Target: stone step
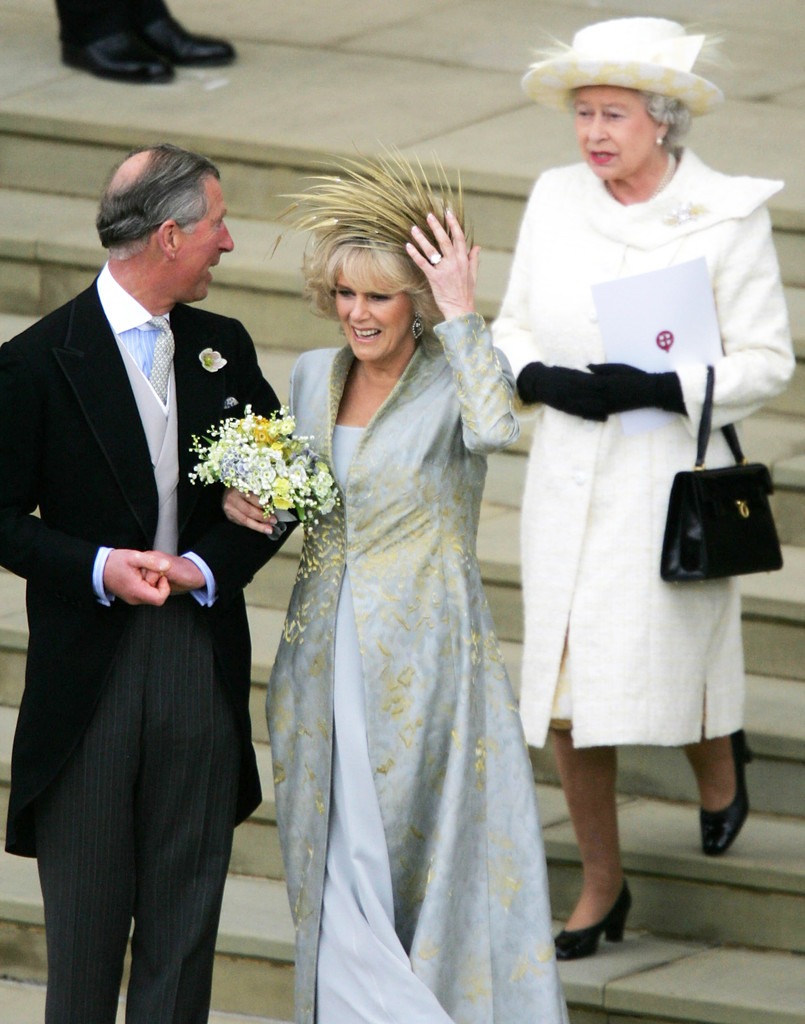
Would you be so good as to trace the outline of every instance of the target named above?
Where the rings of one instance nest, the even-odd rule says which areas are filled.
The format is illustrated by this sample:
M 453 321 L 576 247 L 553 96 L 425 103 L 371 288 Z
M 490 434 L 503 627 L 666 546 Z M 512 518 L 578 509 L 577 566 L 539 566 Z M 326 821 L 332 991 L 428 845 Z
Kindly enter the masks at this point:
M 94 231 L 95 203 L 91 200 L 0 187 L 0 310 L 7 314 L 39 316 L 67 300 L 90 282 L 105 258 Z M 313 317 L 301 296 L 300 268 L 305 239 L 277 224 L 232 216 L 228 222 L 236 243 L 235 251 L 219 264 L 207 303 L 209 308 L 240 318 L 258 341 L 294 351 L 336 343 L 337 329 L 330 323 Z M 496 315 L 506 283 L 511 258 L 509 241 L 506 248 L 489 248 L 484 252 L 478 286 L 478 309 L 490 320 Z M 795 269 L 784 267 L 791 303 L 792 321 L 797 339 L 804 339 L 802 288 Z M 799 256 L 805 264 L 805 240 Z M 282 243 L 274 249 L 278 236 L 282 235 Z
M 57 307 L 90 282 L 106 258 L 94 232 L 95 203 L 90 200 L 0 188 L 0 309 L 7 313 L 35 316 Z M 254 338 L 270 339 L 273 346 L 299 351 L 336 343 L 337 329 L 330 323 L 312 316 L 302 296 L 301 266 L 305 238 L 275 223 L 230 217 L 226 220 L 235 241 L 235 250 L 216 268 L 206 307 L 241 319 Z M 495 316 L 511 262 L 509 253 L 491 249 L 484 254 L 484 267 L 478 281 L 478 309 L 488 318 Z M 284 236 L 275 250 L 278 236 Z
M 754 813 L 732 852 L 717 862 L 701 857 L 696 846 L 696 808 L 657 801 L 623 799 L 621 821 L 625 862 L 635 896 L 634 925 L 684 937 L 695 935 L 708 941 L 770 944 L 775 948 L 803 949 L 797 930 L 804 918 L 795 905 L 805 885 L 801 860 L 805 845 L 802 824 Z M 555 787 L 539 786 L 555 912 L 567 913 L 579 883 L 577 855 L 561 792 Z M 279 859 L 270 795 L 253 819 L 237 830 L 232 869 L 279 876 Z M 252 957 L 246 964 L 238 962 L 234 987 L 240 998 L 244 985 L 257 985 L 254 976 L 262 976 Z M 776 735 L 773 721 L 764 736 L 768 754 L 789 755 L 791 736 Z M 753 706 L 768 715 L 770 702 L 760 689 L 768 680 L 750 681 L 750 715 Z M 25 963 L 38 959 L 30 952 L 31 934 L 20 935 L 19 924 L 2 927 L 26 948 Z M 270 794 L 269 751 L 257 745 L 266 792 Z M 568 997 L 585 1007 L 590 992 L 582 985 L 582 997 L 569 988 Z M 2 748 L 9 751 L 11 719 L 6 713 Z M 754 806 L 758 761 L 749 768 Z M 261 1008 L 239 1001 L 236 1008 L 245 1012 L 259 1012 Z M 280 972 L 271 964 L 271 985 L 280 985 Z M 792 709 L 792 719 L 802 723 L 801 702 Z M 661 762 L 664 752 L 652 750 L 648 756 Z M 778 681 L 778 686 L 798 690 L 797 685 Z M 628 760 L 623 763 L 627 773 L 637 769 Z M 620 956 L 622 951 L 609 946 L 606 953 Z M 678 905 L 686 916 L 674 916 L 673 909 Z M 265 623 L 272 613 L 259 611 Z M 7 773 L 7 754 L 0 762 Z M 27 863 L 7 856 L 8 863 Z M 796 794 L 796 782 L 786 788 Z M 222 953 L 219 962 L 232 959 Z M 745 921 L 761 923 L 748 928 Z M 777 961 L 766 961 L 773 968 Z
M 665 936 L 805 953 L 805 823 L 804 819 L 752 813 L 733 847 L 721 858 L 705 857 L 700 850 L 698 811 L 696 805 L 622 796 L 619 803 L 619 831 L 624 868 L 634 900 L 629 924 Z M 581 867 L 577 845 L 561 789 L 538 785 L 553 910 L 557 917 L 567 917 L 576 902 L 581 886 Z
M 94 206 L 111 168 L 128 150 L 116 140 L 104 140 L 102 131 L 96 134 L 100 143 L 79 137 L 55 137 L 33 131 L 18 133 L 16 119 L 0 118 L 0 145 L 4 158 L 4 187 L 42 194 L 58 194 L 87 200 Z M 259 147 L 250 157 L 243 154 L 233 158 L 231 150 L 224 152 L 215 140 L 209 140 L 203 151 L 219 165 L 231 216 L 262 221 L 275 221 L 288 206 L 287 195 L 305 189 L 309 178 L 332 170 L 334 150 L 286 150 L 276 147 Z M 475 240 L 485 247 L 511 248 L 517 236 L 527 191 L 519 182 L 509 189 L 462 171 L 466 207 Z M 425 157 L 422 165 L 432 176 L 433 164 Z M 450 169 L 451 181 L 458 182 L 458 174 Z
M 752 458 L 772 464 L 775 492 L 772 500 L 781 542 L 805 547 L 805 454 L 805 424 L 794 417 L 797 412 L 805 409 L 805 367 L 798 369 L 793 387 L 766 409 L 743 423 L 744 446 Z M 531 425 L 529 413 L 522 413 L 522 437 L 510 450 L 490 455 L 484 505 L 487 522 L 498 505 L 504 510 L 519 510 L 525 478 L 526 456 L 531 440 Z M 282 402 L 287 403 L 290 373 L 300 352 L 258 343 L 258 357 L 264 374 L 271 383 Z M 34 322 L 36 317 L 0 313 L 0 344 Z M 289 575 L 292 584 L 293 569 L 283 566 L 279 571 L 282 581 L 281 594 L 286 595 Z M 301 541 L 294 538 L 283 557 L 297 558 Z M 272 581 L 268 587 L 269 593 L 275 589 L 278 561 L 266 572 Z M 516 542 L 520 525 L 512 520 L 513 531 L 505 531 L 509 541 Z M 252 589 L 251 600 L 256 601 L 263 588 L 259 577 Z M 802 391 L 789 400 L 788 394 L 802 383 Z M 334 329 L 328 344 L 338 345 L 339 339 Z
M 715 886 L 686 883 L 684 875 L 662 864 L 680 845 L 678 816 L 671 815 L 663 825 L 647 806 L 637 805 L 622 811 L 627 839 L 634 832 L 628 811 L 637 811 L 648 843 L 656 850 L 656 866 L 669 875 L 667 888 L 627 861 L 627 870 L 635 901 L 624 943 L 604 944 L 593 960 L 559 965 L 573 1020 L 582 1024 L 599 1018 L 585 1015 L 607 1011 L 607 1021 L 675 1021 L 741 1024 L 758 1021 L 800 1022 L 805 988 L 805 959 L 780 949 L 730 948 L 733 931 L 751 932 L 752 941 L 772 930 L 779 941 L 788 936 L 793 951 L 802 950 L 802 916 L 787 908 L 778 886 L 786 888 L 785 873 L 768 857 L 752 869 L 731 854 L 714 865 L 728 881 Z M 230 876 L 225 894 L 213 989 L 213 1006 L 221 1012 L 291 1017 L 289 1005 L 293 972 L 292 926 L 283 887 L 277 882 Z M 34 862 L 0 854 L 0 929 L 4 951 L 4 975 L 15 980 L 44 981 L 44 944 L 41 901 Z M 802 861 L 801 851 L 784 844 L 772 818 L 771 828 L 760 822 L 756 837 L 781 853 L 781 861 Z M 663 932 L 675 928 L 692 933 L 701 918 L 712 931 L 712 936 L 683 940 L 644 934 L 647 918 Z M 544 814 L 547 850 L 563 841 L 553 835 L 570 826 L 552 824 L 550 810 Z M 560 912 L 566 873 L 560 872 L 553 896 L 556 911 Z M 772 893 L 755 891 L 752 884 L 765 878 L 779 889 Z
M 559 965 L 572 1024 L 747 1024 L 802 1024 L 805 993 L 805 965 L 802 957 L 784 953 L 762 953 L 734 948 L 710 948 L 633 935 L 629 930 L 621 945 L 606 944 L 594 958 Z
M 37 317 L 33 316 L 0 312 L 0 345 L 31 325 L 36 321 Z
M 175 82 L 158 90 L 108 89 L 60 66 L 50 10 L 39 0 L 9 0 L 14 15 L 3 26 L 9 55 L 2 80 L 2 128 L 23 140 L 64 140 L 63 151 L 28 150 L 8 168 L 23 182 L 45 178 L 42 187 L 56 188 L 63 178 L 80 183 L 84 167 L 95 191 L 110 164 L 106 153 L 93 161 L 95 150 L 166 137 L 259 170 L 269 156 L 303 164 L 314 153 L 373 148 L 382 140 L 437 153 L 447 162 L 467 168 L 467 185 L 479 180 L 503 194 L 525 193 L 539 169 L 579 157 L 571 129 L 552 113 L 533 106 L 517 86 L 534 47 L 571 32 L 586 16 L 545 2 L 530 6 L 525 16 L 516 6 L 476 0 L 458 20 L 443 4 L 358 6 L 353 0 L 338 14 L 316 7 L 314 16 L 299 18 L 296 5 L 271 10 L 271 17 L 231 0 L 212 5 L 176 0 L 192 25 L 219 34 L 224 26 L 238 43 L 239 59 L 230 69 L 180 69 Z M 750 5 L 740 3 L 714 11 L 715 31 L 726 32 L 730 65 L 716 68 L 729 102 L 691 136 L 700 155 L 728 171 L 786 177 L 789 187 L 774 201 L 793 223 L 801 219 L 804 203 L 793 138 L 798 137 L 798 10 L 786 4 L 772 22 Z M 245 192 L 253 206 L 274 189 L 261 177 Z M 606 17 L 622 13 L 622 7 L 598 2 L 596 14 Z M 338 117 L 333 116 L 332 96 L 339 96 Z M 749 130 L 753 145 L 739 144 Z M 39 20 L 31 25 L 32 5 Z
M 778 733 L 784 708 L 773 714 L 758 687 L 753 688 L 749 711 L 756 707 L 771 720 L 767 734 L 748 732 L 757 758 L 747 771 L 753 811 L 738 842 L 726 857 L 715 859 L 703 857 L 698 846 L 698 817 L 691 783 L 680 786 L 684 758 L 680 751 L 634 749 L 624 758 L 619 783 L 621 839 L 626 869 L 645 891 L 644 910 L 635 910 L 635 924 L 655 932 L 773 948 L 805 949 L 805 825 L 802 772 L 802 695 L 787 708 L 799 715 L 796 728 L 801 732 L 796 747 L 789 732 Z M 274 810 L 269 751 L 265 744 L 256 744 L 265 794 L 262 806 L 236 831 L 231 872 L 276 880 L 283 878 Z M 578 854 L 560 786 L 538 784 L 547 856 L 550 862 L 555 912 L 560 915 L 570 912 L 578 885 Z M 0 707 L 0 793 L 7 794 L 10 745 L 16 710 Z M 778 806 L 791 815 L 759 813 L 761 795 L 771 790 L 775 782 L 788 792 L 778 796 Z M 668 884 L 679 889 L 682 910 L 678 915 L 664 906 L 662 914 L 655 913 Z M 774 893 L 774 915 L 756 915 L 754 904 L 765 894 Z M 781 783 L 778 761 L 791 753 L 801 760 Z M 716 927 L 719 906 L 726 913 L 735 904 L 735 920 Z M 663 767 L 677 761 L 669 776 L 661 783 Z M 666 799 L 628 794 L 660 792 Z M 535 755 L 538 772 L 547 755 Z M 691 900 L 697 915 L 686 918 Z M 794 684 L 779 684 L 793 690 L 804 689 Z M 747 925 L 742 908 L 752 911 Z M 763 753 L 777 754 L 765 764 Z M 21 859 L 6 857 L 12 865 Z
M 109 123 L 107 110 L 96 110 L 80 125 L 74 121 L 74 106 L 63 109 L 64 121 L 54 120 L 52 108 L 43 115 L 30 109 L 16 110 L 12 99 L 0 113 L 0 150 L 3 155 L 3 183 L 7 188 L 86 199 L 95 204 L 112 165 L 124 156 L 133 141 L 150 141 L 159 112 L 150 103 L 141 111 L 138 94 L 125 108 L 131 127 L 120 124 L 121 110 L 115 108 L 115 120 Z M 279 145 L 251 138 L 234 147 L 232 137 L 201 136 L 195 128 L 191 137 L 180 126 L 179 108 L 191 99 L 192 87 L 177 93 L 174 86 L 163 92 L 172 92 L 171 122 L 164 136 L 203 151 L 217 162 L 222 174 L 228 206 L 233 216 L 266 221 L 275 220 L 288 204 L 287 194 L 304 188 L 308 177 L 331 171 L 333 156 L 375 152 L 382 146 L 384 133 L 376 134 L 359 147 L 341 140 L 322 147 L 309 137 L 299 145 Z M 516 131 L 515 120 L 533 129 L 544 119 L 551 143 L 521 175 L 500 153 L 491 153 L 498 166 L 491 170 L 488 158 L 465 143 L 459 156 L 448 135 L 441 146 L 402 146 L 403 152 L 422 161 L 425 172 L 434 177 L 434 152 L 438 152 L 452 182 L 461 178 L 475 239 L 487 248 L 512 249 L 517 236 L 524 206 L 536 175 L 543 169 L 579 159 L 572 138 L 556 131 L 555 115 L 534 109 L 515 91 L 510 93 L 504 105 L 523 107 L 506 126 L 506 132 Z M 770 206 L 782 265 L 791 272 L 791 283 L 805 283 L 801 270 L 805 253 L 805 218 L 800 191 L 791 189 L 771 199 Z M 493 101 L 505 77 L 507 90 L 517 83 L 514 77 L 494 75 L 492 93 L 482 99 L 476 94 L 476 105 Z M 221 84 L 220 76 L 196 73 L 201 89 Z M 479 109 L 474 109 L 474 130 L 484 130 L 483 118 Z M 457 69 L 441 68 L 441 75 L 449 75 Z M 237 67 L 230 74 L 239 75 L 243 68 Z M 47 106 L 59 105 L 57 96 Z
M 805 632 L 801 629 L 805 621 L 805 548 L 783 545 L 784 566 L 780 572 L 747 576 L 741 578 L 743 637 L 746 669 L 750 673 L 805 681 Z M 501 513 L 493 548 L 489 546 L 487 559 L 479 542 L 485 586 L 499 636 L 509 642 L 522 643 L 523 627 L 518 563 L 511 560 L 502 548 L 511 546 L 506 537 L 517 536 L 519 518 L 513 513 Z M 480 534 L 493 527 L 482 524 Z
M 801 814 L 805 807 L 800 781 L 805 755 L 805 630 L 805 549 L 786 549 L 786 565 L 781 573 L 743 578 L 745 651 L 750 673 L 747 682 L 747 729 L 757 758 L 750 771 L 753 808 L 774 813 Z M 270 848 L 261 838 L 274 823 L 264 706 L 266 686 L 281 633 L 284 611 L 294 572 L 294 560 L 277 558 L 262 573 L 249 591 L 250 599 L 271 600 L 279 608 L 249 603 L 253 650 L 252 722 L 261 762 L 266 801 L 237 840 L 235 856 L 240 870 L 279 877 L 280 861 L 275 842 Z M 13 715 L 22 694 L 27 634 L 23 606 L 24 582 L 8 573 L 0 572 L 0 704 L 11 710 L 5 719 L 6 741 L 0 748 L 0 763 L 6 764 L 2 776 L 7 782 Z M 677 751 L 635 747 L 622 750 L 619 786 L 625 793 L 688 800 L 696 797 L 686 765 Z M 495 582 L 488 587 L 497 622 L 513 630 L 521 621 L 519 588 Z M 520 691 L 520 640 L 502 640 L 503 652 L 516 693 Z M 537 778 L 556 782 L 552 759 L 548 751 L 533 751 Z M 500 613 L 504 600 L 509 602 L 508 619 Z
M 738 842 L 728 856 L 715 860 L 703 857 L 698 846 L 698 818 L 692 785 L 680 785 L 684 760 L 680 751 L 633 750 L 623 760 L 619 788 L 621 804 L 621 834 L 625 866 L 646 892 L 644 910 L 636 912 L 635 923 L 654 932 L 725 941 L 775 948 L 805 949 L 805 832 L 801 748 L 794 752 L 801 758 L 781 784 L 778 764 L 761 757 L 763 744 L 784 754 L 792 744 L 791 735 L 756 737 L 749 729 L 756 756 L 748 775 L 753 811 Z M 279 881 L 283 876 L 275 818 L 268 747 L 257 745 L 265 798 L 255 815 L 236 830 L 231 871 Z M 570 912 L 578 885 L 578 854 L 560 786 L 541 783 L 538 787 L 557 915 Z M 740 911 L 735 913 L 736 920 L 722 925 L 729 933 L 714 930 L 718 907 L 752 907 L 763 894 L 774 893 L 775 915 L 770 918 L 751 916 L 758 928 L 753 939 Z M 10 743 L 15 710 L 0 707 L 0 792 L 7 791 Z M 676 886 L 687 915 L 691 899 L 698 914 L 689 920 L 681 914 L 656 915 L 657 901 L 663 899 L 665 884 Z M 771 790 L 776 780 L 787 792 L 778 796 L 777 804 L 791 815 L 759 813 L 761 795 Z M 629 795 L 630 791 L 643 793 L 662 790 L 663 799 Z M 662 780 L 662 768 L 676 761 L 669 779 Z M 538 772 L 547 755 L 535 753 Z M 762 702 L 757 690 L 749 707 Z M 690 895 L 700 891 L 700 903 Z M 553 776 L 552 766 L 544 775 Z M 715 887 L 716 897 L 707 895 Z
M 272 766 L 270 749 L 267 743 L 255 741 L 255 747 L 263 794 L 262 802 L 252 815 L 235 830 L 230 867 L 230 871 L 237 874 L 280 880 L 284 879 L 284 870 L 277 827 Z
M 746 713 L 745 726 L 753 758 L 747 770 L 747 783 L 752 811 L 800 817 L 805 814 L 805 686 L 786 680 L 750 675 L 747 679 Z M 637 746 L 622 746 L 618 750 L 617 790 L 625 796 L 652 797 L 669 801 L 697 802 L 698 796 L 693 774 L 682 751 L 678 748 Z M 531 757 L 537 782 L 559 786 L 559 779 L 551 749 L 548 743 L 543 749 L 531 748 Z
M 805 287 L 789 287 L 785 289 L 785 293 L 795 350 L 797 357 L 800 361 L 805 360 Z
M 89 200 L 0 188 L 0 309 L 5 319 L 0 319 L 0 340 L 6 339 L 89 283 L 104 258 L 92 228 L 94 204 Z M 272 256 L 273 243 L 282 229 L 276 224 L 233 218 L 231 227 L 238 241 L 235 252 L 220 264 L 208 303 L 209 307 L 242 318 L 257 341 L 262 368 L 284 401 L 291 367 L 300 350 L 316 346 L 341 344 L 337 326 L 313 317 L 300 297 L 301 240 L 288 234 Z M 805 406 L 805 370 L 798 370 L 792 386 L 744 426 L 746 449 L 754 458 L 773 463 L 780 458 L 797 458 L 805 448 L 805 426 L 799 418 Z M 489 319 L 496 314 L 508 271 L 509 253 L 492 250 L 484 254 L 484 269 L 479 282 L 479 307 Z M 786 542 L 799 543 L 803 520 L 799 489 L 786 486 L 777 501 L 780 507 L 781 533 Z M 798 287 L 787 288 L 795 334 L 805 351 L 805 289 Z M 527 413 L 523 418 L 523 436 L 512 451 L 520 454 L 527 451 L 530 435 Z M 48 226 L 48 239 L 40 238 L 43 223 Z
M 795 455 L 777 462 L 774 468 L 774 480 L 775 492 L 773 498 L 773 507 L 779 534 L 786 543 L 805 547 L 805 516 L 803 516 L 803 501 L 805 497 L 805 453 Z
M 805 687 L 787 680 L 750 676 L 747 681 L 746 729 L 754 759 L 747 771 L 752 812 L 805 817 L 805 784 L 802 779 L 805 756 Z M 252 692 L 252 721 L 264 800 L 251 817 L 236 830 L 232 858 L 233 872 L 277 879 L 284 877 L 276 821 L 271 760 L 264 715 L 265 687 L 255 683 Z M 695 803 L 698 796 L 691 772 L 681 751 L 675 748 L 628 746 L 619 749 L 618 791 L 623 795 Z M 10 757 L 17 708 L 0 706 L 0 837 L 4 836 L 10 776 Z M 536 781 L 558 787 L 559 781 L 549 744 L 542 749 L 532 748 L 531 755 Z
M 40 1024 L 44 1019 L 46 991 L 44 983 L 0 980 L 0 1020 L 7 1024 Z M 209 1017 L 209 1024 L 288 1024 L 273 1018 L 249 1015 L 224 1013 L 213 1010 Z M 120 1000 L 115 1024 L 125 1024 L 125 998 Z
M 805 408 L 805 364 L 799 351 L 801 344 L 795 344 L 797 359 L 794 374 L 786 390 L 780 395 L 769 401 L 765 407 L 765 411 L 777 413 L 794 417 L 801 417 Z
M 300 353 L 298 349 L 282 349 L 269 334 L 254 339 L 263 371 L 282 401 L 287 401 L 287 387 L 292 367 Z M 800 341 L 795 337 L 795 345 L 798 355 L 798 361 L 793 380 L 786 391 L 768 404 L 767 411 L 790 416 L 801 416 L 805 407 L 805 303 L 803 303 L 803 313 L 800 321 L 793 317 L 793 327 L 799 326 L 804 340 Z M 38 317 L 34 315 L 5 313 L 0 310 L 0 345 L 34 323 Z M 329 338 L 322 343 L 333 346 L 341 345 L 342 341 L 337 325 L 332 325 Z M 805 294 L 805 289 L 787 289 L 790 306 L 792 294 Z
M 489 588 L 497 625 L 503 638 L 520 641 L 522 632 L 520 601 L 520 511 L 533 419 L 530 414 L 524 414 L 521 436 L 513 449 L 490 456 L 478 538 L 478 553 L 485 582 Z M 790 416 L 761 412 L 747 420 L 742 431 L 745 451 L 752 460 L 767 462 L 777 481 L 779 465 L 783 481 L 791 479 L 796 464 L 805 467 L 805 456 L 798 455 L 805 447 L 805 423 Z M 258 573 L 249 590 L 250 603 L 285 608 L 302 542 L 302 535 L 297 530 L 278 556 Z M 782 484 L 773 498 L 778 515 L 781 541 L 792 548 L 792 577 L 805 570 L 805 562 L 796 557 L 797 547 L 805 547 L 805 535 L 801 527 L 797 529 L 794 524 L 805 521 L 805 488 L 790 496 Z
M 805 679 L 805 635 L 801 628 L 805 621 L 805 549 L 799 547 L 783 546 L 784 567 L 780 572 L 742 577 L 741 584 L 743 615 L 743 637 L 747 671 L 763 675 L 800 680 Z
M 278 880 L 285 877 L 276 824 L 276 814 L 270 750 L 267 743 L 256 742 L 255 746 L 263 793 L 263 799 L 260 805 L 247 820 L 236 829 L 230 865 L 230 870 L 234 873 Z M 15 708 L 0 706 L 0 843 L 5 838 L 11 770 L 11 749 L 17 714 Z
M 605 944 L 594 960 L 560 965 L 560 971 L 570 1011 L 570 1024 L 581 1024 L 599 1019 L 595 1011 L 607 1007 L 609 1024 L 622 1020 L 637 1024 L 655 1024 L 657 1008 L 674 1013 L 663 1020 L 695 1022 L 702 1011 L 716 1001 L 718 1016 L 706 1020 L 730 1024 L 756 1020 L 786 1022 L 802 1021 L 795 1011 L 800 987 L 799 968 L 801 958 L 782 954 L 711 948 L 660 939 L 628 931 L 621 945 Z M 44 1017 L 45 987 L 43 983 L 0 981 L 0 1020 L 13 1024 L 40 1024 Z M 211 1011 L 209 1024 L 286 1024 L 271 1018 Z M 122 997 L 115 1024 L 124 1024 L 125 1001 Z M 651 972 L 648 986 L 639 982 L 643 970 Z M 774 999 L 774 1017 L 766 1015 Z M 643 1009 L 651 1018 L 634 1012 Z M 746 1013 L 763 1015 L 747 1017 Z
M 281 1020 L 293 1020 L 293 979 L 294 933 L 284 882 L 258 879 L 231 874 L 227 881 L 216 950 L 212 1003 L 216 1009 L 231 1014 L 259 1015 L 268 1013 Z M 43 910 L 35 861 L 0 853 L 0 945 L 3 949 L 3 974 L 6 978 L 43 983 L 46 979 L 46 960 Z

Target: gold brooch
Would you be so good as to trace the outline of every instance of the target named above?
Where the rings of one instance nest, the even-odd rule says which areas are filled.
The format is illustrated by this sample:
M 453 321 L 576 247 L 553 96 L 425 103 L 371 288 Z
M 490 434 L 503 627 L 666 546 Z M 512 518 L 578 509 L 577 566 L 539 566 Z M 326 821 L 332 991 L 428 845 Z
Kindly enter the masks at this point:
M 670 226 L 678 226 L 686 223 L 701 216 L 707 212 L 706 207 L 688 202 L 676 207 L 663 221 Z

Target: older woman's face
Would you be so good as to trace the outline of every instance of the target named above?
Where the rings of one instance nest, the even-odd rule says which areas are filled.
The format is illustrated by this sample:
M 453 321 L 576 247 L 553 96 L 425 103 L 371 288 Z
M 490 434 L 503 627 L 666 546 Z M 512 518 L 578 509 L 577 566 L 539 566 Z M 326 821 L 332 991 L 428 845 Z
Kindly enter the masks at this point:
M 665 163 L 664 151 L 657 144 L 657 136 L 665 134 L 665 127 L 657 124 L 647 113 L 642 96 L 633 90 L 609 86 L 588 86 L 577 90 L 574 100 L 574 122 L 579 146 L 583 157 L 595 174 L 604 181 L 631 183 L 642 176 L 655 173 L 657 166 Z
M 375 291 L 362 291 L 341 274 L 338 279 L 335 291 L 335 307 L 347 341 L 358 360 L 394 372 L 401 372 L 414 353 L 416 343 L 412 333 L 413 303 L 405 292 L 387 293 L 380 287 Z

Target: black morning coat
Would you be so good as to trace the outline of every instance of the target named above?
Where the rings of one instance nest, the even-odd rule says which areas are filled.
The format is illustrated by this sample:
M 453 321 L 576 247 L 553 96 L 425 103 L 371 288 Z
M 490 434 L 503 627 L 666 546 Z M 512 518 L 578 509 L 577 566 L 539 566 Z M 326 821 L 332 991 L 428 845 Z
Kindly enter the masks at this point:
M 98 546 L 148 550 L 153 546 L 158 514 L 157 491 L 146 439 L 124 364 L 94 285 L 0 348 L 0 564 L 27 580 L 29 639 L 25 687 L 14 741 L 6 849 L 15 854 L 36 856 L 32 803 L 55 777 L 79 741 L 93 713 L 133 608 L 118 599 L 106 608 L 93 595 L 92 572 Z M 279 407 L 277 396 L 261 374 L 252 341 L 239 321 L 180 304 L 170 314 L 176 345 L 174 363 L 178 409 L 179 484 L 178 497 L 179 553 L 192 550 L 205 560 L 217 581 L 219 597 L 210 609 L 193 604 L 211 635 L 219 674 L 236 717 L 242 745 L 238 822 L 257 806 L 261 796 L 248 714 L 251 650 L 243 589 L 280 545 L 265 536 L 227 522 L 221 509 L 221 487 L 192 485 L 188 476 L 198 458 L 189 451 L 193 435 L 206 435 L 210 426 L 228 416 L 241 416 L 247 403 L 264 415 Z M 204 369 L 198 354 L 210 347 L 228 361 L 216 373 Z

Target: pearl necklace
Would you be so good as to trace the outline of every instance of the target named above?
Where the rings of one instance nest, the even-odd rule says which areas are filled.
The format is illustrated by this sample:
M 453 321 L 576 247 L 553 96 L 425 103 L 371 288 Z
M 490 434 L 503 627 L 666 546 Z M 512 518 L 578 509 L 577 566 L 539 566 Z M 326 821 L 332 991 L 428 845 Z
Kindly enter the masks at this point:
M 669 153 L 666 168 L 658 184 L 650 196 L 644 201 L 648 202 L 652 200 L 666 188 L 672 179 L 677 168 L 677 161 L 673 153 Z M 613 191 L 609 181 L 605 179 L 604 184 L 605 188 L 612 198 L 619 202 Z

